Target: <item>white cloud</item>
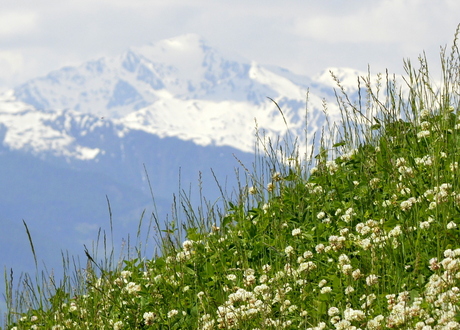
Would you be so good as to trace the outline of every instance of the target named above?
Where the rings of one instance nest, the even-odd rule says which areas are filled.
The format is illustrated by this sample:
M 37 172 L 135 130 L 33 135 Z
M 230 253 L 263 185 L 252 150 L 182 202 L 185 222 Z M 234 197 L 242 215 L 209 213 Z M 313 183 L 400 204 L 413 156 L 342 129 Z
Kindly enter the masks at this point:
M 77 64 L 91 59 L 119 54 L 131 46 L 137 46 L 191 32 L 200 34 L 213 45 L 223 50 L 227 49 L 263 64 L 276 64 L 301 73 L 313 75 L 330 66 L 342 66 L 365 70 L 368 64 L 379 69 L 387 67 L 402 68 L 402 58 L 416 58 L 424 50 L 435 57 L 439 52 L 439 46 L 450 43 L 459 20 L 460 2 L 453 0 L 430 1 L 426 0 L 330 0 L 326 1 L 308 0 L 241 0 L 225 1 L 203 0 L 190 1 L 182 0 L 74 0 L 50 1 L 15 0 L 3 5 L 0 17 L 0 51 L 21 55 L 16 59 L 4 54 L 0 60 L 8 65 L 8 70 L 0 72 L 0 85 L 13 85 L 30 78 L 45 74 L 64 65 Z
M 21 53 L 17 51 L 12 51 L 6 50 L 4 51 L 0 51 L 0 66 L 2 69 L 2 73 L 7 75 L 11 75 L 16 73 L 22 69 L 23 67 L 24 62 L 23 57 Z
M 9 37 L 21 35 L 28 33 L 32 31 L 36 28 L 37 22 L 37 14 L 33 12 L 7 11 L 0 14 L 0 37 L 8 36 Z
M 339 43 L 368 43 L 372 44 L 381 43 L 408 43 L 412 44 L 427 41 L 439 40 L 439 34 L 434 32 L 440 30 L 453 32 L 452 27 L 459 23 L 456 15 L 449 14 L 454 12 L 458 13 L 460 9 L 460 2 L 441 0 L 436 1 L 414 0 L 384 0 L 380 1 L 374 1 L 365 5 L 360 4 L 354 6 L 355 10 L 342 13 L 313 15 L 305 19 L 298 19 L 295 24 L 295 33 L 324 42 Z

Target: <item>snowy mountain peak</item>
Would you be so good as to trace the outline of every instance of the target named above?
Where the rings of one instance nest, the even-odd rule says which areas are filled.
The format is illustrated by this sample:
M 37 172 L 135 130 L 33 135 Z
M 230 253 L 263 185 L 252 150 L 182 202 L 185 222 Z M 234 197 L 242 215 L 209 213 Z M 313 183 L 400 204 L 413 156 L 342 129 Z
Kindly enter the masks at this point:
M 177 137 L 183 140 L 190 140 L 201 145 L 224 145 L 247 151 L 253 151 L 255 119 L 259 128 L 265 131 L 267 135 L 275 138 L 286 133 L 288 127 L 300 136 L 305 132 L 303 121 L 307 88 L 310 89 L 309 109 L 314 109 L 309 131 L 314 132 L 322 123 L 322 100 L 327 92 L 333 95 L 331 86 L 335 86 L 328 69 L 315 79 L 296 75 L 282 68 L 263 66 L 255 62 L 228 55 L 217 50 L 197 34 L 187 34 L 143 46 L 130 48 L 118 56 L 106 57 L 51 72 L 47 76 L 33 79 L 15 88 L 13 97 L 41 111 L 51 112 L 66 109 L 68 114 L 90 114 L 95 118 L 103 117 L 116 123 L 118 132 L 129 130 L 139 130 L 163 137 Z M 352 86 L 357 73 L 349 69 L 334 69 L 342 83 Z M 268 98 L 274 99 L 282 108 L 288 123 L 287 127 L 275 105 Z M 334 104 L 328 108 L 334 114 Z
M 158 91 L 166 90 L 181 99 L 204 99 L 211 100 L 234 99 L 258 103 L 268 95 L 275 95 L 268 86 L 254 84 L 249 76 L 250 64 L 233 60 L 225 57 L 208 45 L 197 35 L 189 34 L 181 37 L 169 39 L 153 44 L 130 49 L 119 56 L 91 61 L 76 67 L 68 67 L 52 72 L 45 77 L 34 79 L 16 88 L 15 93 L 17 98 L 34 106 L 39 109 L 71 109 L 113 118 L 119 118 L 153 103 L 159 99 Z

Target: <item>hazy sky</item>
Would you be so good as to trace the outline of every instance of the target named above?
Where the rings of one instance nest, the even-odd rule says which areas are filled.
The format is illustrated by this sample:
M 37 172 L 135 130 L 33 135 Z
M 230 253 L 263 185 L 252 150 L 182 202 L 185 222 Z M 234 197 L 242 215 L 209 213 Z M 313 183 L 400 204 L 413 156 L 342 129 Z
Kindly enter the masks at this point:
M 160 0 L 2 0 L 0 4 L 0 90 L 14 86 L 30 78 L 45 74 L 66 65 L 73 65 L 103 56 L 119 54 L 128 48 L 191 32 L 202 35 L 210 44 L 222 50 L 229 50 L 262 64 L 273 64 L 285 67 L 297 73 L 313 75 L 328 67 L 349 67 L 365 71 L 370 63 L 372 71 L 381 71 L 387 68 L 392 72 L 402 72 L 402 59 L 407 58 L 415 59 L 425 50 L 432 65 L 437 65 L 440 46 L 450 45 L 457 26 L 460 22 L 460 0 L 265 0 Z

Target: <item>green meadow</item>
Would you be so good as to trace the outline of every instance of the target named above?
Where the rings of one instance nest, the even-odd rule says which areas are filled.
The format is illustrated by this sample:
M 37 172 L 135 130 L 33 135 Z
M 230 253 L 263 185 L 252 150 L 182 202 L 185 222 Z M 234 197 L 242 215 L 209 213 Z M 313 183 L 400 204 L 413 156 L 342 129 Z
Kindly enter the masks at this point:
M 313 148 L 304 148 L 305 143 L 293 135 L 280 142 L 268 140 L 259 133 L 256 162 L 239 167 L 240 183 L 230 195 L 223 190 L 219 205 L 202 197 L 202 205 L 195 210 L 184 196 L 173 207 L 180 210 L 161 231 L 158 219 L 152 217 L 149 236 L 160 249 L 150 255 L 143 239 L 125 248 L 126 254 L 119 258 L 113 254 L 105 234 L 101 235 L 95 249 L 86 251 L 87 262 L 80 268 L 72 257 L 63 254 L 64 278 L 58 281 L 45 272 L 15 278 L 9 270 L 5 271 L 7 308 L 4 329 L 251 329 L 420 329 L 460 329 L 460 168 L 460 55 L 455 34 L 453 45 L 442 49 L 440 55 L 441 77 L 435 80 L 431 77 L 425 57 L 421 55 L 414 65 L 408 60 L 404 61 L 405 75 L 400 79 L 387 73 L 359 78 L 359 92 L 356 98 L 347 95 L 337 78 L 336 96 L 342 120 L 337 122 L 328 121 L 316 141 L 307 141 Z M 31 247 L 33 252 L 33 237 L 29 237 Z

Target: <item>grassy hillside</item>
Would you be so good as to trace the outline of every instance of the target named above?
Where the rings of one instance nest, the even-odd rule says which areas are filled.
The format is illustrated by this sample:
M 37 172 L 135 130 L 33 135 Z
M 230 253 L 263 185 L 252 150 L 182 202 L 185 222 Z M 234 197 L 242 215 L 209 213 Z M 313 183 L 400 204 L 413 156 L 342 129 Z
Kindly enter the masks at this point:
M 87 267 L 72 269 L 70 261 L 64 260 L 68 276 L 59 283 L 46 276 L 34 286 L 26 276 L 18 290 L 13 288 L 10 274 L 6 273 L 8 297 L 7 329 L 333 329 L 459 329 L 460 281 L 460 198 L 459 175 L 460 122 L 459 111 L 460 64 L 456 38 L 452 49 L 441 53 L 443 77 L 439 83 L 431 83 L 426 60 L 421 56 L 418 69 L 405 61 L 407 75 L 399 86 L 393 77 L 379 75 L 376 81 L 366 77 L 360 78 L 361 92 L 359 100 L 349 100 L 338 84 L 337 98 L 344 120 L 339 126 L 325 127 L 320 150 L 305 155 L 292 143 L 275 147 L 273 142 L 261 140 L 262 155 L 253 166 L 242 166 L 242 181 L 235 198 L 222 196 L 227 209 L 221 210 L 204 200 L 201 208 L 193 211 L 183 199 L 182 217 L 177 216 L 166 231 L 156 232 L 163 251 L 154 257 L 147 255 L 140 242 L 121 263 L 116 263 L 110 255 L 100 258 L 89 250 Z

